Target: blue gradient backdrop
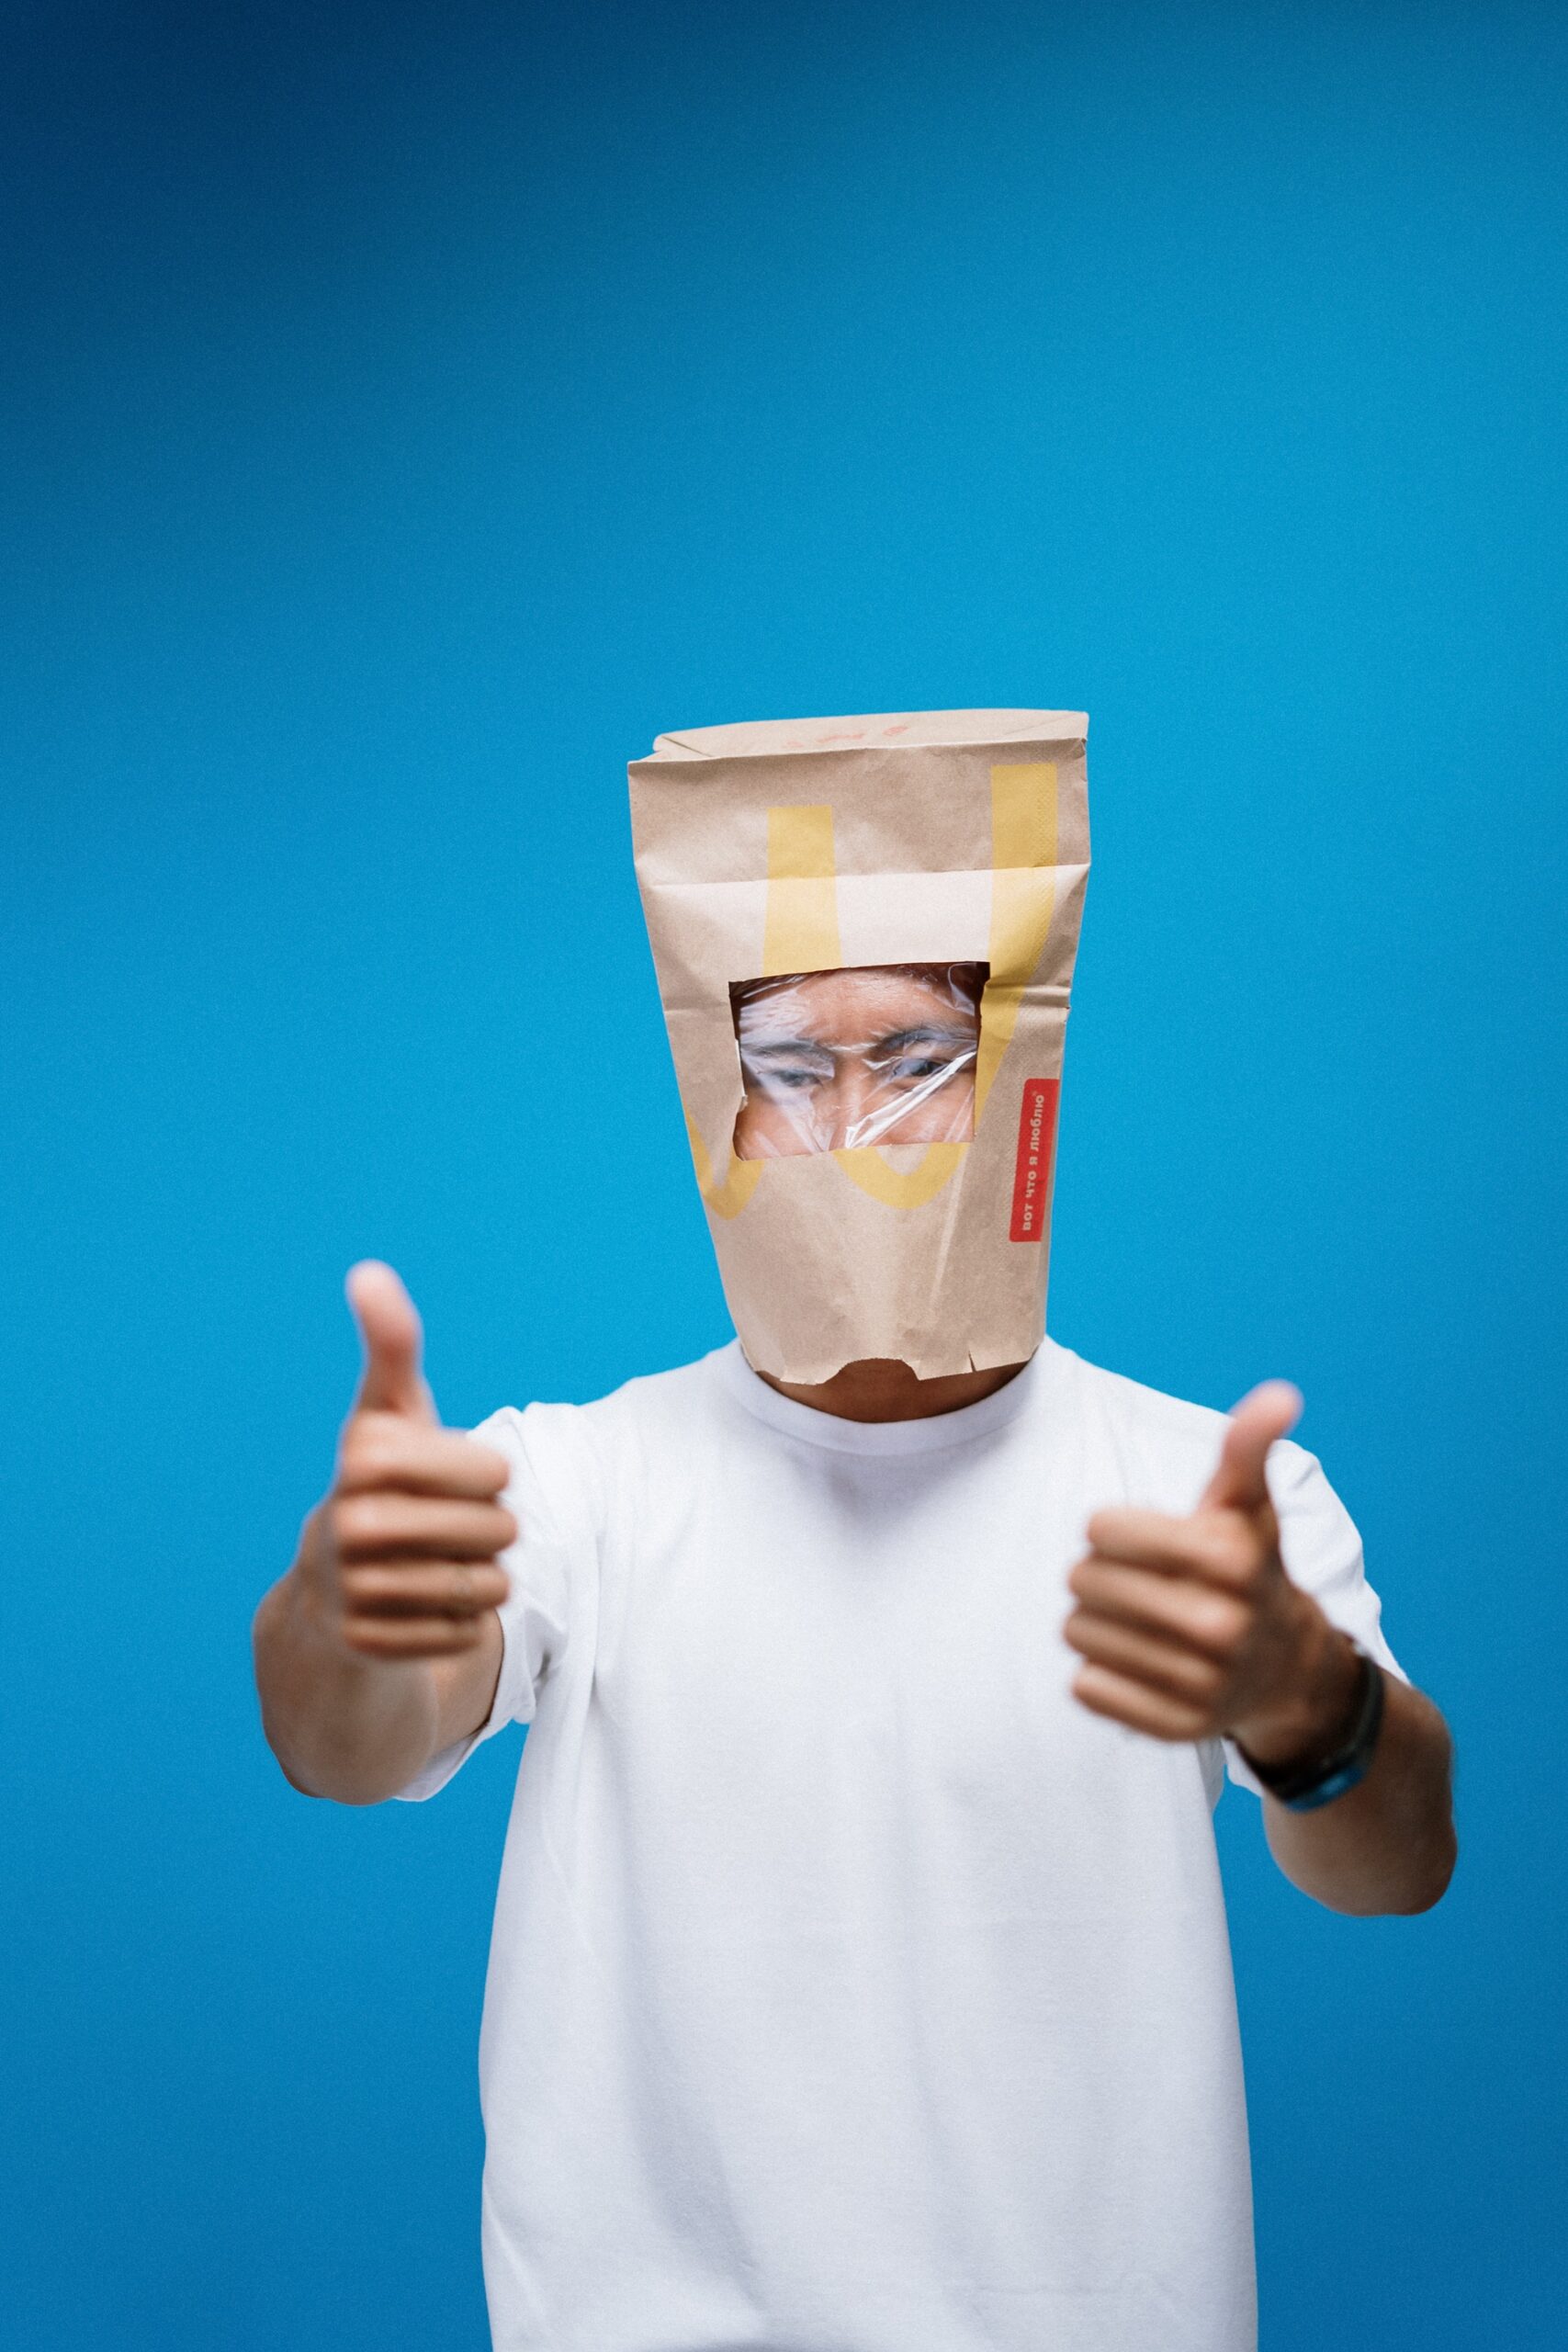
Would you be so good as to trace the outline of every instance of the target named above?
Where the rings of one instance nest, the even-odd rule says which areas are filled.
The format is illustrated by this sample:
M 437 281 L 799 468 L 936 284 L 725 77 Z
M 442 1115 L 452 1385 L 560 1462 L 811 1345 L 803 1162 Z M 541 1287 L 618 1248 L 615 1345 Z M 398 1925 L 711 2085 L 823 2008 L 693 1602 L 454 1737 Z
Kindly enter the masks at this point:
M 27 2352 L 461 2352 L 482 2346 L 474 2038 L 514 1737 L 429 1807 L 342 1811 L 290 1792 L 258 1734 L 247 1623 L 326 1475 L 356 1363 L 340 1280 L 358 1254 L 394 1260 L 425 1310 L 435 1393 L 452 1420 L 536 1396 L 580 1398 L 716 1344 L 728 1330 L 685 1157 L 629 864 L 623 764 L 661 728 L 757 716 L 1015 702 L 1089 707 L 1096 849 L 1065 1095 L 1052 1328 L 1091 1358 L 1216 1405 L 1276 1371 L 1303 1384 L 1312 1443 L 1363 1526 L 1395 1647 L 1458 1727 L 1464 1860 L 1450 1900 L 1425 1919 L 1355 1924 L 1316 1911 L 1271 1871 L 1249 1800 L 1221 1807 L 1250 2077 L 1267 2352 L 1544 2350 L 1562 2341 L 1562 1540 L 1565 17 L 1548 6 L 57 6 L 6 11 L 4 1124 L 7 2098 L 0 2335 Z

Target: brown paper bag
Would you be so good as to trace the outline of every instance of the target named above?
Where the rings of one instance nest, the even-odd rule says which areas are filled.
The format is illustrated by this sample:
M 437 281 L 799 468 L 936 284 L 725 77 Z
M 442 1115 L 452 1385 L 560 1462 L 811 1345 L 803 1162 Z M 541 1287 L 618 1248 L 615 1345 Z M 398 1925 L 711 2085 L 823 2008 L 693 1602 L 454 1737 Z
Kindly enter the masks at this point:
M 637 868 L 693 1155 L 729 1306 L 747 1358 L 758 1369 L 792 1382 L 821 1383 L 852 1360 L 901 1358 L 922 1378 L 1022 1362 L 1043 1332 L 1056 1111 L 1066 1021 L 1089 859 L 1083 713 L 967 711 L 732 725 L 665 735 L 629 771 Z M 797 1113 L 791 1099 L 815 1096 L 823 1110 Z

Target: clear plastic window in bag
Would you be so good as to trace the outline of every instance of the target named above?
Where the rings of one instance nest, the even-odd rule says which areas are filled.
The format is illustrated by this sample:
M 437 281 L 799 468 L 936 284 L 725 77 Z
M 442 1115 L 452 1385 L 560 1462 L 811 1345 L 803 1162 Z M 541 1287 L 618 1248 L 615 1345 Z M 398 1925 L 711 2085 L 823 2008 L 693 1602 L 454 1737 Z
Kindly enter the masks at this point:
M 731 984 L 730 994 L 745 1092 L 735 1130 L 734 1151 L 739 1159 L 795 1156 L 847 1148 L 967 1140 L 973 1134 L 981 996 L 990 967 L 982 962 L 884 965 L 786 975 Z

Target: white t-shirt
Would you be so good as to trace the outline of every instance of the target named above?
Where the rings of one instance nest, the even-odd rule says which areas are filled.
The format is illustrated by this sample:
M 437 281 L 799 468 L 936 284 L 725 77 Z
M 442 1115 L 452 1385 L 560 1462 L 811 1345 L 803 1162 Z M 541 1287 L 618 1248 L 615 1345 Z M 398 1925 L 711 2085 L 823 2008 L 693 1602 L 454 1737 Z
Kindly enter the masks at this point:
M 1256 2333 L 1249 2174 L 1236 2017 L 1211 1809 L 1224 1777 L 1220 1747 L 1162 1744 L 1091 1715 L 1070 1697 L 1065 1583 L 1094 1508 L 1122 1502 L 1190 1510 L 1216 1462 L 1224 1417 L 1107 1374 L 1048 1340 L 1023 1374 L 976 1406 L 915 1423 L 854 1424 L 778 1396 L 731 1346 L 590 1405 L 502 1409 L 476 1431 L 513 1461 L 508 1500 L 520 1521 L 492 1718 L 401 1792 L 427 1797 L 507 1721 L 530 1722 L 504 1852 L 481 2031 L 484 2265 L 496 2352 L 1252 2352 Z M 1290 1572 L 1393 1671 L 1353 1525 L 1313 1455 L 1281 1441 L 1268 1465 Z

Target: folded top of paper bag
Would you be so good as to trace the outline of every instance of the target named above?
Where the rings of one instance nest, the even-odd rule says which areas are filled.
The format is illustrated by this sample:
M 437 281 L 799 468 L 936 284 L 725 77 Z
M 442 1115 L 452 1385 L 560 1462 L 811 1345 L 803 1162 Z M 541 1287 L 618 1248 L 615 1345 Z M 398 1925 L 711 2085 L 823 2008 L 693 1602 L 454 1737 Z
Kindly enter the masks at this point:
M 1083 712 L 1001 709 L 879 714 L 798 720 L 759 721 L 684 729 L 657 736 L 651 759 L 731 758 L 818 752 L 840 753 L 859 749 L 917 748 L 1017 742 L 1078 744 L 1086 739 L 1089 719 Z

